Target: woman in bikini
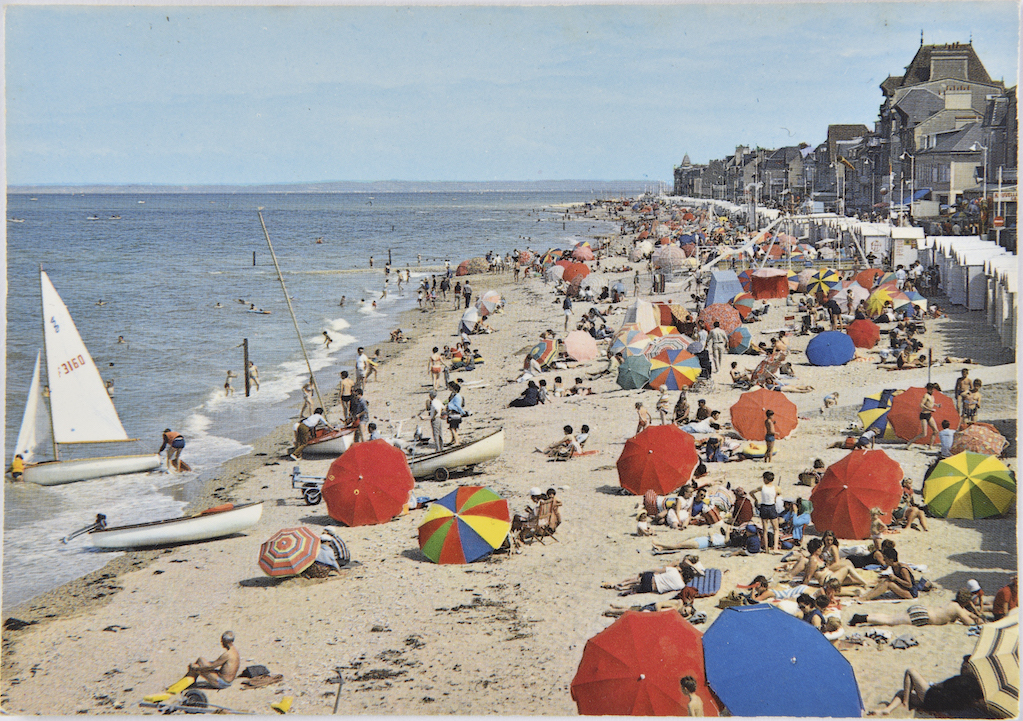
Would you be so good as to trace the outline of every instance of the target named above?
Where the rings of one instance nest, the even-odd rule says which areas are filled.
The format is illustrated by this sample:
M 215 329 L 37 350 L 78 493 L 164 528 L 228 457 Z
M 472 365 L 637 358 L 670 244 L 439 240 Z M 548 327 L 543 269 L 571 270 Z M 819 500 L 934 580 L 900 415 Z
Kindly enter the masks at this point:
M 442 374 L 445 367 L 445 362 L 440 352 L 438 347 L 434 347 L 431 355 L 428 361 L 428 372 L 430 373 L 434 390 L 443 387 L 443 379 Z

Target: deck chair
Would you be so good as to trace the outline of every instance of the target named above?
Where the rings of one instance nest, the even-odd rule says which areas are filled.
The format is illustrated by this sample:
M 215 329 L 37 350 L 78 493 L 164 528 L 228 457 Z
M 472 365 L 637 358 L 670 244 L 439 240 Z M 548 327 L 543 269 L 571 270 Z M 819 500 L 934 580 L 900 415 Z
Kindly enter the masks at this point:
M 525 544 L 529 544 L 536 540 L 544 545 L 543 538 L 551 538 L 557 541 L 555 534 L 557 526 L 557 520 L 555 514 L 555 500 L 545 500 L 538 504 L 536 515 L 524 521 L 518 532 L 519 541 Z

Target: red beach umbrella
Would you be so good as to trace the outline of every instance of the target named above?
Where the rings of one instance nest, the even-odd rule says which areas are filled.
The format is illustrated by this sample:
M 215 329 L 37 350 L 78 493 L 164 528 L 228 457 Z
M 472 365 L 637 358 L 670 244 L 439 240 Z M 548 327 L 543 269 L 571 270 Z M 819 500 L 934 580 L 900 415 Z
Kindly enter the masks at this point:
M 951 447 L 951 454 L 955 455 L 965 451 L 1000 457 L 1008 442 L 995 426 L 982 422 L 976 422 L 971 424 L 964 429 L 955 433 L 953 443 Z
M 660 495 L 667 495 L 690 480 L 699 460 L 693 437 L 674 425 L 657 425 L 648 427 L 627 441 L 617 464 L 620 485 L 639 497 L 649 490 L 653 490 Z
M 260 567 L 267 575 L 275 577 L 297 575 L 313 564 L 319 551 L 321 543 L 317 534 L 305 526 L 281 529 L 261 545 L 258 563 Z
M 846 456 L 826 469 L 821 481 L 814 488 L 809 497 L 814 507 L 810 517 L 816 529 L 820 532 L 831 529 L 839 538 L 854 539 L 865 539 L 870 537 L 871 509 L 876 507 L 885 512 L 881 519 L 886 523 L 891 523 L 891 511 L 899 504 L 901 497 L 901 481 L 904 477 L 902 467 L 881 450 L 853 450 Z
M 564 281 L 570 283 L 576 278 L 583 278 L 590 273 L 590 269 L 583 263 L 572 263 L 565 267 L 563 278 Z
M 730 408 L 731 421 L 734 428 L 744 439 L 763 441 L 766 435 L 764 423 L 767 409 L 775 410 L 776 437 L 785 438 L 798 426 L 797 406 L 781 392 L 761 388 L 755 391 L 743 393 L 735 404 Z
M 846 333 L 852 340 L 856 347 L 869 349 L 874 347 L 880 338 L 880 329 L 874 322 L 868 319 L 860 319 L 852 322 L 847 328 Z
M 921 400 L 926 392 L 925 388 L 913 387 L 894 397 L 891 408 L 888 413 L 888 420 L 898 438 L 908 441 L 918 435 L 921 429 L 921 422 L 919 418 Z M 954 400 L 936 390 L 934 394 L 935 408 L 933 419 L 940 430 L 943 420 L 949 420 L 951 428 L 957 428 L 960 423 L 960 418 L 955 408 Z M 934 431 L 928 430 L 927 435 L 922 439 L 922 443 L 930 443 Z
M 571 694 L 580 715 L 687 716 L 687 705 L 679 684 L 681 677 L 692 676 L 697 684 L 697 696 L 703 700 L 704 716 L 718 716 L 718 701 L 707 685 L 704 668 L 702 634 L 675 611 L 643 612 L 629 610 L 606 629 L 587 641 L 577 672 L 571 683 Z
M 354 444 L 330 465 L 322 490 L 322 496 L 327 505 L 329 516 L 349 526 L 371 525 L 388 522 L 400 513 L 414 485 L 414 480 L 403 452 L 381 439 Z
M 884 271 L 878 268 L 872 268 L 860 272 L 855 276 L 855 280 L 863 287 L 867 289 L 871 289 L 877 277 L 884 275 Z
M 725 303 L 718 303 L 706 307 L 699 312 L 698 320 L 704 323 L 708 329 L 712 328 L 715 321 L 720 323 L 720 327 L 724 330 L 726 334 L 730 334 L 742 324 L 742 319 L 738 311 L 730 305 Z

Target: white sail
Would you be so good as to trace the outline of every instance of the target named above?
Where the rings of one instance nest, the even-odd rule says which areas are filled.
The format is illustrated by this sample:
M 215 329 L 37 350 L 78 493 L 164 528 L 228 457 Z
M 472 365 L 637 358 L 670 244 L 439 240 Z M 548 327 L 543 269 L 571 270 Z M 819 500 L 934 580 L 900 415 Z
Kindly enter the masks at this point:
M 92 358 L 83 342 L 65 305 L 45 273 L 40 270 L 48 383 L 54 440 L 58 443 L 75 443 L 129 440 Z
M 25 406 L 23 418 L 12 457 L 13 462 L 13 455 L 20 455 L 27 464 L 31 459 L 35 448 L 38 442 L 36 433 L 39 402 L 41 398 L 40 383 L 40 361 L 41 353 L 37 353 L 33 374 Z

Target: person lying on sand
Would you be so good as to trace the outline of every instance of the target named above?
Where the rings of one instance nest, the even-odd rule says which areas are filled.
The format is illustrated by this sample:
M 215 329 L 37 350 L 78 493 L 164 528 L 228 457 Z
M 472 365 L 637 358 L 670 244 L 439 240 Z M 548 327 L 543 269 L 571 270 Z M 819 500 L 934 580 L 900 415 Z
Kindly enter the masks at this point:
M 214 687 L 220 689 L 226 688 L 231 685 L 237 674 L 240 663 L 240 656 L 234 644 L 235 637 L 232 631 L 226 631 L 221 637 L 221 644 L 225 650 L 217 659 L 207 663 L 201 656 L 189 665 L 185 677 L 167 689 L 173 693 L 178 693 L 194 683 L 200 676 Z
M 651 603 L 642 605 L 629 605 L 622 602 L 611 602 L 611 608 L 603 612 L 605 617 L 617 618 L 625 614 L 629 610 L 644 612 L 650 612 L 668 610 L 676 610 L 683 618 L 690 618 L 695 612 L 692 600 L 696 594 L 696 590 L 687 588 L 682 590 L 677 596 L 666 600 L 657 600 Z
M 688 582 L 701 574 L 702 569 L 697 556 L 686 556 L 677 565 L 670 565 L 654 571 L 645 572 L 615 584 L 602 584 L 602 588 L 620 591 L 619 595 L 623 596 L 641 593 L 655 593 L 659 594 L 682 591 Z
M 871 711 L 866 714 L 885 716 L 901 706 L 909 710 L 920 710 L 930 714 L 957 717 L 961 715 L 956 712 L 970 711 L 970 716 L 975 716 L 977 711 L 983 711 L 985 707 L 983 689 L 968 663 L 970 655 L 964 655 L 959 674 L 937 683 L 929 683 L 916 670 L 909 668 L 905 671 L 902 690 L 896 693 L 891 702 L 881 711 Z
M 934 625 L 932 626 L 947 625 L 958 621 L 968 626 L 986 623 L 984 618 L 973 605 L 968 591 L 960 591 L 953 600 L 944 606 L 928 608 L 922 605 L 912 605 L 893 614 L 854 614 L 848 625 L 889 626 L 908 625 L 921 626 Z

